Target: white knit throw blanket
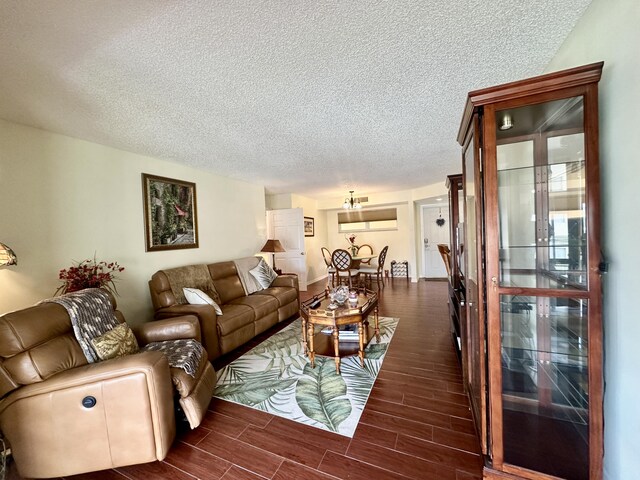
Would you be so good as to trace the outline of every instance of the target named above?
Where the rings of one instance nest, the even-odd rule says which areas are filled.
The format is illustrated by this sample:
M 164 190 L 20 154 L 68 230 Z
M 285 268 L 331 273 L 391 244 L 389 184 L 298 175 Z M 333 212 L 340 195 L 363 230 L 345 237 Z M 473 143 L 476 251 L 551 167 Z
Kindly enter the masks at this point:
M 44 301 L 60 304 L 66 309 L 70 317 L 75 336 L 88 362 L 95 363 L 100 361 L 90 340 L 106 333 L 120 324 L 115 314 L 108 293 L 101 289 L 93 288 L 67 294 Z M 143 347 L 142 351 L 160 351 L 167 357 L 169 366 L 182 369 L 193 378 L 204 354 L 204 350 L 201 344 L 195 340 L 188 339 L 154 342 Z

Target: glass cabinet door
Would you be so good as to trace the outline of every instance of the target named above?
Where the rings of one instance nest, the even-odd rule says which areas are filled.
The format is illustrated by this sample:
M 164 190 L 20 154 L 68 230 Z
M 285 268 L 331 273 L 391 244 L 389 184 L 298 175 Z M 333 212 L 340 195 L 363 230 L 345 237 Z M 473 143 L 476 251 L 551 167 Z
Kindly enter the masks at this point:
M 589 479 L 589 355 L 587 275 L 585 138 L 583 96 L 495 111 L 498 230 L 498 264 L 499 311 L 502 383 L 501 387 L 503 452 L 505 463 L 563 478 Z
M 589 479 L 589 447 L 588 343 L 587 332 L 588 303 L 585 299 L 513 295 L 501 295 L 502 361 L 502 406 L 504 462 L 567 479 Z
M 586 217 L 585 196 L 586 182 L 583 123 L 583 99 L 578 97 L 513 109 L 498 111 L 496 115 L 497 126 L 503 124 L 506 117 L 511 119 L 513 127 L 505 131 L 498 130 L 496 153 L 497 157 L 500 246 L 500 285 L 511 287 L 586 289 Z M 515 119 L 521 119 L 525 124 L 518 128 Z

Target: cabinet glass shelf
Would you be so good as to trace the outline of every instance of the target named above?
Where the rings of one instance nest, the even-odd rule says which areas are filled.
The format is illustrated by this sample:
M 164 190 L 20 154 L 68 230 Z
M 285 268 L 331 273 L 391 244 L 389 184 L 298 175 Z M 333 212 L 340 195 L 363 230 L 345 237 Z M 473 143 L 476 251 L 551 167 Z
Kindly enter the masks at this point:
M 513 271 L 505 269 L 501 269 L 501 285 L 505 287 L 514 288 L 539 288 L 569 290 L 585 291 L 587 287 L 587 277 L 586 272 L 570 272 L 561 270 L 541 272 L 533 271 L 528 272 L 520 270 Z

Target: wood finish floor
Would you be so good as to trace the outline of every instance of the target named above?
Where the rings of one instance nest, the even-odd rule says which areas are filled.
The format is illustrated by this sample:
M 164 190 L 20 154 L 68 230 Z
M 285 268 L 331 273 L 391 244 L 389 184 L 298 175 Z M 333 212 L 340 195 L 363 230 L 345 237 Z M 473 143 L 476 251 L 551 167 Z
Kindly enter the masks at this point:
M 176 480 L 199 478 L 216 480 L 303 479 L 404 480 L 408 479 L 469 480 L 482 478 L 482 464 L 467 397 L 463 390 L 460 368 L 451 342 L 446 299 L 447 283 L 422 280 L 416 284 L 394 278 L 381 293 L 380 314 L 401 319 L 353 439 L 320 430 L 239 405 L 214 399 L 202 424 L 197 430 L 180 432 L 165 461 L 69 477 L 75 480 L 171 479 Z M 303 300 L 324 289 L 324 282 L 317 282 L 301 295 Z M 216 361 L 216 367 L 229 362 L 243 352 Z M 267 337 L 263 335 L 242 350 L 247 350 Z M 20 478 L 11 467 L 9 478 Z

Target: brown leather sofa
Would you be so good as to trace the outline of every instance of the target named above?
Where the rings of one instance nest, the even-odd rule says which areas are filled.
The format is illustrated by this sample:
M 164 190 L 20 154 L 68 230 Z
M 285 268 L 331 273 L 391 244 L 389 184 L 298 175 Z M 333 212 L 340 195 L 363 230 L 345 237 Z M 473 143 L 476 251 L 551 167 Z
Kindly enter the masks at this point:
M 187 314 L 197 315 L 202 333 L 202 342 L 212 360 L 235 349 L 274 325 L 299 313 L 299 292 L 297 275 L 291 274 L 279 275 L 273 282 L 270 287 L 247 296 L 243 287 L 234 260 L 205 265 L 208 272 L 207 285 L 201 285 L 202 279 L 190 278 L 194 266 L 181 267 L 167 271 L 162 270 L 155 273 L 150 280 L 149 284 L 156 320 Z M 184 298 L 177 298 L 183 287 L 199 288 L 219 303 L 223 314 L 217 315 L 212 305 L 194 305 L 186 304 Z M 179 285 L 171 284 L 169 277 L 180 278 Z
M 75 337 L 69 316 L 63 306 L 53 303 L 43 303 L 32 307 L 0 316 L 0 429 L 10 445 L 18 471 L 23 477 L 36 478 L 58 477 L 164 459 L 175 436 L 174 390 L 171 379 L 180 393 L 180 402 L 192 426 L 199 424 L 210 402 L 216 379 L 209 361 L 203 357 L 194 379 L 180 369 L 170 368 L 164 353 L 148 351 L 91 364 L 86 359 Z M 190 315 L 161 322 L 149 322 L 133 330 L 141 347 L 149 342 L 185 338 L 200 339 L 198 320 Z M 119 321 L 124 320 L 112 298 L 112 304 Z

